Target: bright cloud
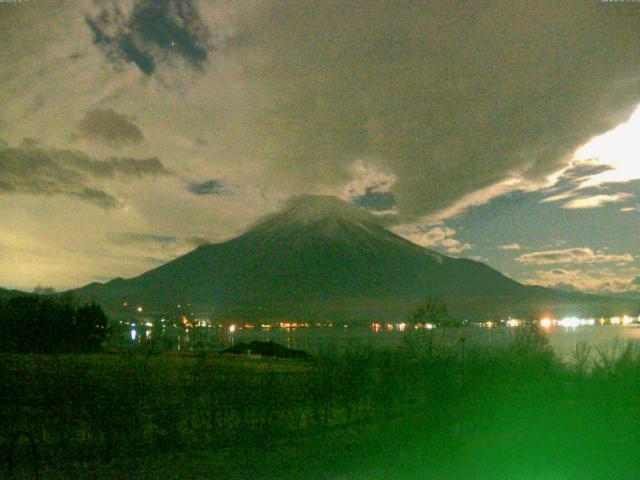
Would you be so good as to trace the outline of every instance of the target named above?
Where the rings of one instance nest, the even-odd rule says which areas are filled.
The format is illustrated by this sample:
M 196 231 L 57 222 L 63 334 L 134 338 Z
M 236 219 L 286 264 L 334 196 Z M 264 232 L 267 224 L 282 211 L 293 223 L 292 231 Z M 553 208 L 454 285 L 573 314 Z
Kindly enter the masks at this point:
M 596 186 L 608 183 L 623 182 L 640 179 L 640 108 L 638 108 L 626 122 L 606 133 L 595 137 L 581 148 L 576 151 L 574 158 L 577 163 L 590 163 L 610 166 L 612 168 L 591 177 L 583 183 L 582 187 Z
M 609 195 L 605 194 L 589 196 L 584 196 L 573 199 L 563 204 L 561 208 L 568 209 L 574 209 L 597 208 L 609 203 L 614 203 L 626 201 L 634 197 L 634 195 L 620 192 L 622 193 L 611 194 Z
M 513 244 L 506 244 L 500 245 L 497 247 L 501 250 L 507 251 L 514 250 L 519 250 L 522 248 L 520 244 L 516 243 L 511 243 Z
M 350 167 L 349 172 L 351 179 L 343 188 L 339 196 L 345 200 L 349 200 L 366 195 L 369 192 L 389 192 L 393 186 L 397 181 L 397 176 L 391 173 L 386 172 L 384 169 L 372 162 L 368 162 L 361 160 L 356 160 Z
M 633 255 L 627 253 L 619 255 L 608 254 L 601 251 L 595 251 L 587 247 L 581 248 L 572 248 L 560 250 L 554 250 L 535 252 L 522 255 L 516 258 L 515 261 L 522 264 L 544 265 L 551 264 L 569 264 L 567 263 L 580 264 L 611 263 L 622 264 L 635 261 Z
M 408 233 L 403 234 L 404 237 L 417 244 L 426 247 L 443 248 L 447 253 L 454 254 L 459 254 L 474 247 L 469 243 L 460 241 L 454 238 L 456 232 L 454 229 L 444 226 L 437 226 L 424 231 L 418 230 Z
M 584 292 L 606 294 L 637 291 L 640 286 L 639 277 L 632 272 L 628 272 L 622 273 L 605 268 L 603 269 L 578 269 L 564 270 L 560 269 L 546 270 L 537 270 L 524 281 L 524 283 L 538 285 L 565 290 L 578 290 Z
M 640 205 L 638 205 L 634 206 L 621 208 L 620 212 L 626 212 L 624 213 L 633 212 L 640 212 Z

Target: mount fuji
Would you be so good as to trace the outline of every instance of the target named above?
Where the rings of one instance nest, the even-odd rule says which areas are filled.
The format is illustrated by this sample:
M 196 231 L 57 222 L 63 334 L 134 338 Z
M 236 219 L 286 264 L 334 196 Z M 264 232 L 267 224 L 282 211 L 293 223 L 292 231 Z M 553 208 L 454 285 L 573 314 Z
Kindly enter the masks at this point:
M 303 196 L 291 201 L 282 211 L 268 217 L 237 238 L 221 243 L 204 245 L 170 262 L 131 279 L 115 279 L 104 284 L 94 283 L 74 291 L 83 299 L 96 301 L 111 311 L 125 303 L 144 306 L 146 310 L 165 311 L 173 309 L 179 304 L 190 304 L 192 311 L 207 312 L 215 317 L 235 317 L 273 319 L 293 318 L 302 319 L 395 320 L 404 318 L 426 297 L 437 297 L 446 301 L 452 314 L 458 318 L 483 319 L 509 315 L 531 317 L 542 315 L 604 315 L 618 312 L 630 301 L 523 285 L 480 262 L 446 256 L 415 244 L 385 229 L 372 214 L 349 203 L 327 196 Z

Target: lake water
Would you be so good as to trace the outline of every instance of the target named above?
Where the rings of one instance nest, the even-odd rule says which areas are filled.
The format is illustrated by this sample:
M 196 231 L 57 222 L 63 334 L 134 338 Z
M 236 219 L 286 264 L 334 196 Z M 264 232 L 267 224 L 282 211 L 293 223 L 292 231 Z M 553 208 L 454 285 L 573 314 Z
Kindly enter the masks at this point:
M 375 332 L 367 328 L 345 328 L 335 327 L 288 330 L 277 329 L 269 331 L 261 330 L 241 330 L 223 335 L 220 339 L 221 343 L 228 345 L 255 340 L 270 340 L 295 349 L 301 349 L 314 354 L 323 351 L 356 348 L 394 348 L 412 340 L 418 345 L 426 339 L 430 331 L 422 330 L 408 332 L 390 331 Z M 544 331 L 548 338 L 551 346 L 560 357 L 567 361 L 572 361 L 576 347 L 583 343 L 590 346 L 594 355 L 598 350 L 610 353 L 620 352 L 630 342 L 640 341 L 640 323 L 629 325 L 598 325 L 570 328 L 554 326 Z M 471 348 L 475 346 L 505 346 L 513 337 L 518 327 L 499 326 L 491 328 L 481 327 L 441 328 L 432 330 L 434 345 L 445 348 L 459 348 L 463 338 L 466 347 Z

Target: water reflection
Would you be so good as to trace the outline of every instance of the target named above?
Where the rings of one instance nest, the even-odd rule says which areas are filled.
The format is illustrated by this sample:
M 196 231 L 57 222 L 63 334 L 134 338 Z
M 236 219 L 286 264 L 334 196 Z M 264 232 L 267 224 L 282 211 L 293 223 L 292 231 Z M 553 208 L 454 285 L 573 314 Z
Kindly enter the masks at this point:
M 277 342 L 290 348 L 303 350 L 313 353 L 358 348 L 396 348 L 409 342 L 427 342 L 435 348 L 457 348 L 462 337 L 469 349 L 477 346 L 505 346 L 511 341 L 518 330 L 530 322 L 515 318 L 475 323 L 460 327 L 442 328 L 429 323 L 388 323 L 376 322 L 365 326 L 345 323 L 319 322 L 312 324 L 304 322 L 280 322 L 275 324 L 257 323 L 214 323 L 210 320 L 196 318 L 191 321 L 184 317 L 174 322 L 165 318 L 157 320 L 151 318 L 139 319 L 135 322 L 122 322 L 124 344 L 143 345 L 158 349 L 197 350 L 219 350 L 253 340 Z M 559 319 L 543 318 L 535 322 L 547 336 L 552 347 L 560 357 L 568 361 L 575 357 L 578 345 L 582 343 L 591 346 L 593 351 L 608 351 L 628 341 L 640 340 L 640 326 L 635 318 L 626 315 L 607 318 L 590 318 L 568 317 Z

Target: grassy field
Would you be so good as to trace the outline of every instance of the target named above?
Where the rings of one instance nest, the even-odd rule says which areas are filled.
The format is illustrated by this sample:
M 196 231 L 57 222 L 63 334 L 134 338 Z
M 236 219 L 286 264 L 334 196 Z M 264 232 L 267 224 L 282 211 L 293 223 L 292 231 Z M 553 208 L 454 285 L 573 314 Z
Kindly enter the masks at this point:
M 637 479 L 640 457 L 640 356 L 632 345 L 618 358 L 603 356 L 587 364 L 579 350 L 573 365 L 561 364 L 538 334 L 524 331 L 510 345 L 497 348 L 435 350 L 412 340 L 392 351 L 362 349 L 314 357 L 308 361 L 274 360 L 216 355 L 126 354 L 38 356 L 10 355 L 1 357 L 0 438 L 5 456 L 3 471 L 7 478 L 181 478 L 261 479 L 300 478 L 372 479 L 383 478 L 470 479 Z

